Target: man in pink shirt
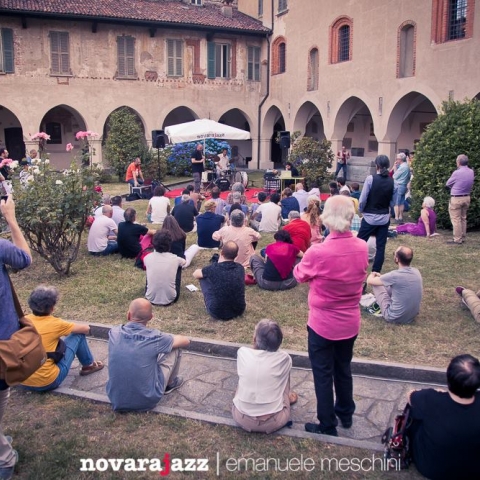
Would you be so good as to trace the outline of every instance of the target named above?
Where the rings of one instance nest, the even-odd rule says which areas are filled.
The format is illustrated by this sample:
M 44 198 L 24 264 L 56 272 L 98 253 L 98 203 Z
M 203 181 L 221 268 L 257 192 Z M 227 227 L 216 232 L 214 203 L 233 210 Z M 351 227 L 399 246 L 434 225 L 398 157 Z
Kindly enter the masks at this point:
M 354 214 L 354 207 L 350 199 L 344 196 L 335 196 L 328 199 L 321 217 L 322 223 L 330 229 L 330 233 L 324 243 L 312 245 L 306 252 L 301 261 L 294 269 L 294 275 L 298 282 L 309 282 L 308 350 L 312 367 L 317 403 L 317 417 L 321 424 L 311 423 L 304 424 L 308 432 L 337 436 L 338 416 L 344 428 L 350 428 L 355 407 L 353 396 L 353 385 L 350 365 L 353 354 L 353 346 L 359 331 L 360 323 L 360 314 L 359 303 L 362 293 L 362 283 L 365 279 L 368 265 L 368 248 L 365 242 L 353 236 L 350 230 L 350 224 Z M 335 387 L 335 405 L 333 395 L 333 383 Z

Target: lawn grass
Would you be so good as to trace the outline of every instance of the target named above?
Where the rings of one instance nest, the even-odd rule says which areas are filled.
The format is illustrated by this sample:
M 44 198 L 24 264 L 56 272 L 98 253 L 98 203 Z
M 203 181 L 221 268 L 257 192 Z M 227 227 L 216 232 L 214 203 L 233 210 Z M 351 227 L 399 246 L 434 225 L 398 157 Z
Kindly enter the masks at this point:
M 378 460 L 374 472 L 359 472 L 321 471 L 321 459 L 372 459 L 372 452 L 358 449 L 321 443 L 317 441 L 247 433 L 239 429 L 223 426 L 218 426 L 150 412 L 123 414 L 115 414 L 108 405 L 92 403 L 79 399 L 49 394 L 34 394 L 14 389 L 2 425 L 4 433 L 13 436 L 13 444 L 19 453 L 20 461 L 16 469 L 15 479 L 23 480 L 92 479 L 146 479 L 161 478 L 158 473 L 144 472 L 80 472 L 81 459 L 117 459 L 124 458 L 143 459 L 164 458 L 165 453 L 169 453 L 171 458 L 208 458 L 208 473 L 188 473 L 172 472 L 169 477 L 176 479 L 189 478 L 209 479 L 222 478 L 301 479 L 305 478 L 352 479 L 421 479 L 414 467 L 404 472 L 380 472 Z M 227 459 L 251 458 L 257 460 L 264 458 L 279 459 L 281 467 L 285 469 L 285 461 L 302 456 L 314 460 L 315 468 L 312 472 L 275 472 L 272 467 L 268 472 L 243 471 L 228 473 L 225 466 Z M 217 451 L 220 459 L 220 478 L 216 473 Z M 381 454 L 377 452 L 375 458 L 381 458 Z
M 480 355 L 478 339 L 480 327 L 463 307 L 454 290 L 455 285 L 463 285 L 476 290 L 480 288 L 478 273 L 478 257 L 480 242 L 480 232 L 469 232 L 466 245 L 459 247 L 452 247 L 445 244 L 452 232 L 441 231 L 441 236 L 431 239 L 404 236 L 388 241 L 383 272 L 394 270 L 393 253 L 399 245 L 408 245 L 414 249 L 413 265 L 421 271 L 424 283 L 424 295 L 420 314 L 413 324 L 404 326 L 389 325 L 382 319 L 363 313 L 362 327 L 354 351 L 356 357 L 392 362 L 398 362 L 445 367 L 454 355 L 467 352 L 476 356 Z M 183 272 L 180 300 L 171 307 L 154 307 L 154 319 L 151 325 L 168 332 L 242 343 L 251 343 L 254 326 L 259 319 L 267 317 L 279 321 L 284 331 L 284 348 L 306 351 L 306 330 L 308 285 L 302 285 L 285 292 L 269 292 L 252 285 L 246 288 L 247 310 L 243 316 L 230 322 L 220 322 L 210 319 L 205 310 L 201 291 L 191 292 L 184 287 L 188 284 L 200 285 L 192 276 L 193 271 L 208 264 L 213 251 L 203 250 L 194 259 L 191 266 Z M 66 278 L 59 277 L 47 264 L 35 254 L 32 267 L 11 276 L 24 307 L 29 294 L 36 285 L 43 283 L 56 285 L 62 294 L 55 314 L 67 320 L 116 324 L 124 323 L 130 300 L 144 295 L 145 272 L 133 267 L 133 261 L 122 259 L 116 255 L 105 258 L 88 256 L 85 235 L 77 262 L 72 265 L 72 274 Z M 144 222 L 147 201 L 137 201 L 130 204 L 136 208 L 138 222 Z M 263 234 L 257 250 L 273 241 L 272 234 Z M 105 184 L 104 191 L 115 193 L 126 185 Z M 187 246 L 196 242 L 196 234 L 188 234 Z

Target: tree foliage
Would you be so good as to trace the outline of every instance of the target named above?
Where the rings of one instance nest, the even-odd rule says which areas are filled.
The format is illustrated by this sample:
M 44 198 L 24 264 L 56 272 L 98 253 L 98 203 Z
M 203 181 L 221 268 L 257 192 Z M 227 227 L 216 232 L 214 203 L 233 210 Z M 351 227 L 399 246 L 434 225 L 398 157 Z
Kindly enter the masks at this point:
M 331 142 L 324 140 L 322 142 L 310 137 L 300 137 L 300 132 L 295 132 L 292 137 L 293 143 L 289 156 L 289 161 L 293 163 L 299 171 L 302 177 L 305 177 L 307 183 L 310 188 L 315 183 L 319 187 L 324 184 L 330 176 L 329 170 L 335 157 L 331 147 Z
M 177 176 L 192 176 L 192 165 L 191 161 L 192 155 L 199 141 L 195 142 L 188 142 L 178 143 L 172 146 L 169 155 L 167 165 L 167 170 L 169 174 Z M 215 155 L 219 155 L 223 149 L 227 149 L 229 158 L 231 158 L 231 152 L 229 143 L 211 138 L 205 140 L 205 149 L 204 153 L 207 157 L 211 157 Z M 205 166 L 208 169 L 214 169 L 213 161 L 207 159 Z
M 124 180 L 125 173 L 128 166 L 137 156 L 144 160 L 149 151 L 146 146 L 145 135 L 136 115 L 128 107 L 121 107 L 110 114 L 108 121 L 108 132 L 104 150 L 106 158 L 115 171 L 118 175 L 120 180 Z
M 100 194 L 94 190 L 95 173 L 90 169 L 81 169 L 73 162 L 70 170 L 60 173 L 49 168 L 48 160 L 39 160 L 38 165 L 32 168 L 32 180 L 25 189 L 18 184 L 15 185 L 16 216 L 20 225 L 31 248 L 50 263 L 57 273 L 64 275 L 69 275 L 71 264 L 76 260 L 87 218 L 90 214 L 95 202 L 100 201 Z
M 450 192 L 445 186 L 446 182 L 456 167 L 456 157 L 460 154 L 466 154 L 469 159 L 469 166 L 478 172 L 480 167 L 480 102 L 474 99 L 461 102 L 450 101 L 442 103 L 442 111 L 438 116 L 427 128 L 416 147 L 413 168 L 414 175 L 412 183 L 413 203 L 412 213 L 416 218 L 419 214 L 423 198 L 431 195 L 436 201 L 437 225 L 443 228 L 451 228 L 448 210 Z M 477 176 L 471 196 L 471 202 L 467 219 L 468 227 L 475 227 L 480 226 L 480 183 Z

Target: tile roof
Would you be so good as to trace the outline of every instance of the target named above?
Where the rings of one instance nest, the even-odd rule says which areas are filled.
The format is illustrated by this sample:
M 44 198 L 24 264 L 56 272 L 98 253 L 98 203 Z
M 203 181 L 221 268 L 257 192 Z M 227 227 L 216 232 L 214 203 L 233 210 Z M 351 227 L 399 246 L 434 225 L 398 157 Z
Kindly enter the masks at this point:
M 265 33 L 269 31 L 260 21 L 240 12 L 234 6 L 232 18 L 228 18 L 220 12 L 221 4 L 205 2 L 203 6 L 197 6 L 185 3 L 180 0 L 0 0 L 0 13 L 20 13 L 34 15 L 50 15 L 82 18 L 118 20 L 141 22 L 183 25 L 205 27 L 212 27 L 227 30 L 257 33 Z

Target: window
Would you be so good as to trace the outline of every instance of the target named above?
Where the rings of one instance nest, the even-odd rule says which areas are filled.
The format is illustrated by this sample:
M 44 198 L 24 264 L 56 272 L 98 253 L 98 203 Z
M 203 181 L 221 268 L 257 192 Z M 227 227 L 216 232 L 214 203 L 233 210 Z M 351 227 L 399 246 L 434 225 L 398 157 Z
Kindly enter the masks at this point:
M 167 39 L 167 76 L 183 76 L 183 41 L 179 40 Z
M 283 73 L 286 71 L 286 43 L 284 37 L 277 37 L 272 44 L 272 75 Z
M 288 8 L 288 1 L 286 0 L 278 0 L 278 13 L 280 13 L 285 12 Z
M 263 0 L 258 0 L 258 15 L 259 17 L 263 16 Z
M 436 43 L 443 43 L 449 41 L 461 40 L 467 38 L 471 38 L 473 34 L 473 30 L 475 3 L 475 0 L 432 0 L 432 6 L 433 10 L 432 15 L 432 41 Z
M 248 46 L 248 55 L 247 78 L 249 80 L 256 81 L 260 81 L 260 47 L 252 46 Z
M 203 0 L 191 0 L 191 4 L 195 5 L 202 6 L 203 2 Z
M 61 124 L 56 122 L 50 122 L 46 124 L 46 133 L 50 136 L 50 140 L 47 141 L 48 144 L 62 144 L 62 133 Z
M 50 34 L 51 60 L 51 75 L 71 75 L 69 53 L 69 33 L 65 32 L 51 31 Z
M 13 30 L 8 28 L 2 28 L 0 31 L 0 73 L 14 73 L 14 51 L 13 34 Z
M 317 47 L 310 50 L 309 56 L 308 73 L 308 81 L 307 90 L 309 91 L 318 90 L 319 63 L 319 53 Z
M 207 71 L 208 78 L 230 78 L 231 74 L 231 48 L 230 44 L 222 43 L 208 42 L 207 45 L 208 66 Z
M 398 47 L 397 64 L 397 78 L 401 78 L 410 77 L 415 75 L 415 56 L 416 34 L 415 22 L 409 21 L 403 23 L 400 27 L 398 32 L 397 49 Z
M 130 36 L 121 36 L 117 38 L 117 72 L 116 77 L 121 78 L 136 78 L 135 64 L 135 39 Z
M 353 32 L 353 22 L 351 18 L 343 16 L 345 17 L 339 17 L 330 27 L 330 63 L 338 63 L 352 60 Z

